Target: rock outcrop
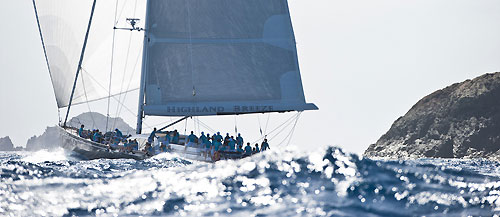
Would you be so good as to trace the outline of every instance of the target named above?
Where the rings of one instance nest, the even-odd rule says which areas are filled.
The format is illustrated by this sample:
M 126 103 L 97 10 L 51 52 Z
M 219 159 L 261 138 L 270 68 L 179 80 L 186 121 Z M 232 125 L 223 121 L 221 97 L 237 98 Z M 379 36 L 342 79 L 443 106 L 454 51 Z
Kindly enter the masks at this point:
M 397 158 L 486 158 L 494 160 L 500 159 L 500 73 L 493 73 L 481 76 L 474 79 L 455 84 L 433 93 L 425 97 L 415 104 L 406 114 L 395 121 L 388 132 L 366 150 L 363 156 L 370 157 Z
M 43 149 L 49 149 L 47 150 L 54 149 L 60 147 L 60 141 L 59 132 L 56 126 L 53 127 L 47 127 L 45 131 L 42 135 L 38 136 L 34 136 L 29 139 L 28 139 L 25 150 L 29 151 L 37 151 Z
M 14 151 L 17 149 L 15 149 L 13 144 L 10 138 L 10 137 L 6 136 L 8 137 L 0 138 L 0 151 Z

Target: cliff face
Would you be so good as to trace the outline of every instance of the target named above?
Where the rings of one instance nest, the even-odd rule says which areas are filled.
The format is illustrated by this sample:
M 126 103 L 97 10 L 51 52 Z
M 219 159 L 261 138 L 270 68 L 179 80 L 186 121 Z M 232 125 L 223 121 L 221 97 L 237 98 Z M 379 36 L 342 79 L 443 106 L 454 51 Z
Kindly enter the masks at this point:
M 366 150 L 364 155 L 368 157 L 409 158 L 469 158 L 482 157 L 496 160 L 500 159 L 500 73 L 493 73 L 484 75 L 474 79 L 455 84 L 433 93 L 423 98 L 408 111 L 406 115 L 395 121 L 388 132 Z
M 28 139 L 25 150 L 30 151 L 35 151 L 43 149 L 53 149 L 59 147 L 60 147 L 60 140 L 59 133 L 57 129 L 57 127 L 47 127 L 45 131 L 42 135 L 38 136 L 34 136 L 29 139 Z
M 0 151 L 14 151 L 17 149 L 15 149 L 13 144 L 10 138 L 11 137 L 3 137 L 5 138 L 0 138 Z

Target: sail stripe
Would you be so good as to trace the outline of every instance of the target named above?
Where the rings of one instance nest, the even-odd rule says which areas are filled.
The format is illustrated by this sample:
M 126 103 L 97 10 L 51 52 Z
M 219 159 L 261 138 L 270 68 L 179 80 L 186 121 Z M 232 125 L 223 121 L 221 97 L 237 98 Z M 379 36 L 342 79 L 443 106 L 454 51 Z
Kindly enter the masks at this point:
M 164 38 L 160 39 L 154 39 L 153 42 L 156 43 L 163 43 L 184 44 L 189 44 L 187 43 L 196 44 L 233 44 L 254 43 L 275 42 L 280 42 L 283 40 L 281 39 L 270 39 L 266 38 L 244 39 L 193 39 L 173 38 Z

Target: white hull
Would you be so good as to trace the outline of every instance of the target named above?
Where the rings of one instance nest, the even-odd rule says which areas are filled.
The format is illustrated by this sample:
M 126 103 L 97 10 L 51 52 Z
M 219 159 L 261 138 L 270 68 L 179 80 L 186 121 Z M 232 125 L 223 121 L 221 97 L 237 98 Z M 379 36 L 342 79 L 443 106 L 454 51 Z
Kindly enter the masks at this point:
M 175 153 L 186 159 L 200 161 L 208 162 L 212 162 L 211 156 L 209 152 L 206 156 L 205 151 L 205 149 L 189 147 L 185 148 L 185 146 L 183 145 L 174 144 L 170 144 L 170 148 L 168 152 Z
M 152 156 L 140 151 L 135 151 L 132 153 L 121 152 L 117 150 L 111 150 L 105 145 L 98 143 L 79 137 L 74 129 L 65 129 L 61 127 L 58 127 L 62 146 L 65 150 L 71 151 L 77 154 L 81 157 L 88 160 L 99 159 L 103 158 L 106 159 L 128 159 L 143 160 Z M 205 162 L 213 162 L 211 152 L 204 149 L 206 148 L 186 147 L 182 144 L 185 137 L 186 136 L 182 135 L 180 141 L 181 144 L 168 144 L 168 152 L 177 154 L 184 159 Z M 238 159 L 243 157 L 234 153 L 224 152 L 219 155 L 221 160 L 230 159 Z M 148 135 L 137 135 L 132 137 L 132 139 L 136 139 L 139 143 L 139 147 L 143 147 L 147 140 Z M 156 140 L 156 146 L 159 147 L 159 142 Z

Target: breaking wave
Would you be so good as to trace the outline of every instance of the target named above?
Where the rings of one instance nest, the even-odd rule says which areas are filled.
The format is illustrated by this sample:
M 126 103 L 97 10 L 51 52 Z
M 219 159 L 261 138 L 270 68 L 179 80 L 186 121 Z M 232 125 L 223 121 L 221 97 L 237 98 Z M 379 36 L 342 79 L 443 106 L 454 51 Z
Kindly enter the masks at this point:
M 15 153 L 0 153 L 1 182 L 0 187 L 0 214 L 19 216 L 49 216 L 94 215 L 103 216 L 122 215 L 221 216 L 231 215 L 244 216 L 406 216 L 440 216 L 445 214 L 454 216 L 481 215 L 490 216 L 500 213 L 500 190 L 499 163 L 482 160 L 417 160 L 395 161 L 363 159 L 357 155 L 344 153 L 340 148 L 331 147 L 320 152 L 305 154 L 294 150 L 279 151 L 273 150 L 246 159 L 234 161 L 222 161 L 212 164 L 187 161 L 176 155 L 163 154 L 144 161 L 126 160 L 107 160 L 77 161 L 63 153 L 56 154 L 38 153 L 31 154 Z
M 24 153 L 26 154 L 22 159 L 22 161 L 33 163 L 39 163 L 47 161 L 58 161 L 73 160 L 77 160 L 77 158 L 71 157 L 71 155 L 65 152 L 66 151 L 62 148 L 58 148 L 53 150 L 48 150 L 44 149 L 34 152 L 28 152 Z

